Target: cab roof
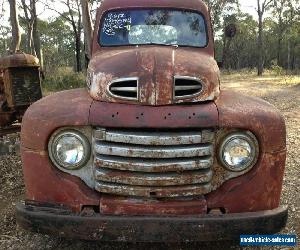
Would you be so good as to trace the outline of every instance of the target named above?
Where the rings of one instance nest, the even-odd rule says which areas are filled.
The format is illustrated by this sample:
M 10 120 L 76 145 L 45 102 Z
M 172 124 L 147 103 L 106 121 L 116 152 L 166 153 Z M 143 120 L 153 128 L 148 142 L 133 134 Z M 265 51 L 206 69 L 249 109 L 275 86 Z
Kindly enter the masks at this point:
M 194 10 L 202 12 L 204 14 L 209 11 L 205 3 L 201 0 L 104 0 L 100 7 L 103 11 L 115 9 L 138 8 L 144 8 L 142 7 L 149 8 L 178 8 L 183 9 Z

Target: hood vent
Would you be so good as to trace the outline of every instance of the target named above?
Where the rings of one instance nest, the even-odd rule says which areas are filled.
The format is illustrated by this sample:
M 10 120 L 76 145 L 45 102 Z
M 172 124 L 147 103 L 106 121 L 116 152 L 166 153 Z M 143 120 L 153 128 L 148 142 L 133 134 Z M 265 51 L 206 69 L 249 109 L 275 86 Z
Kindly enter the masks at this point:
M 121 78 L 113 81 L 112 81 L 108 87 L 108 91 L 111 96 L 116 98 L 128 100 L 134 100 L 134 101 L 138 100 L 138 78 Z
M 197 78 L 192 77 L 180 76 L 176 76 L 174 80 L 174 98 L 178 100 L 179 99 L 184 99 L 193 97 L 199 95 L 203 89 L 203 85 L 201 80 Z

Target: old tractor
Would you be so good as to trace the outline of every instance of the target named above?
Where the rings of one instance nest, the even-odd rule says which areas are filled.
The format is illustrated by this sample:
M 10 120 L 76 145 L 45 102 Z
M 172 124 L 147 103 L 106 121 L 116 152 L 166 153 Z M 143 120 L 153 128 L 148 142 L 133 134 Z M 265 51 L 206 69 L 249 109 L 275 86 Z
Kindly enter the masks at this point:
M 20 123 L 25 112 L 30 105 L 36 101 L 42 98 L 42 93 L 40 83 L 40 68 L 39 61 L 36 57 L 23 53 L 20 52 L 0 58 L 0 147 L 1 145 L 0 155 L 10 150 L 7 149 L 14 143 L 7 139 L 7 135 L 10 139 L 12 137 L 9 135 L 20 131 Z

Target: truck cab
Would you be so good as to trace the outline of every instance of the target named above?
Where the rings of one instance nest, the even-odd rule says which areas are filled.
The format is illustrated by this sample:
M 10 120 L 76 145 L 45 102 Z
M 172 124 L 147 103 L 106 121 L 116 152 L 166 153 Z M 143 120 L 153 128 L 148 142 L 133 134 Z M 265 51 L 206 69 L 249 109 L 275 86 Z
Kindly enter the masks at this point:
M 17 205 L 17 221 L 22 227 L 37 232 L 90 240 L 152 242 L 200 241 L 238 239 L 240 234 L 274 233 L 279 231 L 285 226 L 287 218 L 287 208 L 279 205 L 286 158 L 286 132 L 283 118 L 273 106 L 262 100 L 230 91 L 220 90 L 220 73 L 214 54 L 213 34 L 208 8 L 201 0 L 182 1 L 176 0 L 130 0 L 126 1 L 104 0 L 98 10 L 92 44 L 92 55 L 87 74 L 87 88 L 64 91 L 44 98 L 31 106 L 23 118 L 21 138 L 21 150 L 26 190 L 26 200 Z

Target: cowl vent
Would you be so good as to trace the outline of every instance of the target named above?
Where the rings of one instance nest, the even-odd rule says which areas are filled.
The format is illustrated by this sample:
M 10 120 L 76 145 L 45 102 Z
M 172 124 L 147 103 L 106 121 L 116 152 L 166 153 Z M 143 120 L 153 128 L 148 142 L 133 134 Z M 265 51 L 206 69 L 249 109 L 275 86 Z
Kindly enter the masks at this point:
M 110 95 L 116 98 L 128 100 L 138 100 L 138 78 L 120 78 L 122 79 L 117 79 L 111 82 L 109 86 L 108 87 L 108 91 Z
M 203 89 L 203 85 L 201 80 L 197 78 L 191 77 L 184 77 L 179 76 L 174 78 L 174 98 L 178 100 L 179 99 L 184 99 L 193 97 L 199 95 Z

